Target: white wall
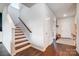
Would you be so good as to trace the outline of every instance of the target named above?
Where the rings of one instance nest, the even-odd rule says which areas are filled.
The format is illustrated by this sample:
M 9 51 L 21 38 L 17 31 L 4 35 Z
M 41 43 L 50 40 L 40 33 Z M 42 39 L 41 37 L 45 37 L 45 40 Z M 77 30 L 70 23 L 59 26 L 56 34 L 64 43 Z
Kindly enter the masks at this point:
M 0 32 L 0 42 L 2 42 L 2 32 Z
M 51 44 L 53 42 L 53 38 L 52 38 L 53 36 L 52 36 L 51 28 L 50 28 L 50 23 L 51 21 L 50 21 L 52 19 L 52 20 L 56 18 L 54 16 L 53 14 L 51 14 L 51 16 L 50 16 L 50 13 L 52 13 L 49 9 L 45 4 L 37 4 L 33 6 L 30 8 L 23 7 L 21 8 L 21 14 L 20 14 L 21 19 L 24 21 L 27 26 L 32 30 L 31 38 L 30 40 L 32 44 L 44 49 L 49 45 L 49 42 Z M 46 19 L 49 19 L 49 22 Z M 44 36 L 45 34 L 46 36 Z M 46 33 L 48 33 L 46 34 Z M 50 12 L 50 13 L 49 13 Z M 52 26 L 53 27 L 53 26 Z M 53 30 L 52 30 L 53 31 Z M 52 36 L 52 37 L 51 36 Z
M 43 7 L 39 4 L 34 6 L 30 9 L 28 11 L 27 8 L 22 9 L 24 8 L 22 8 L 21 13 L 21 17 L 22 19 L 28 27 L 32 30 L 32 34 L 31 38 L 33 38 L 29 41 L 33 42 L 31 43 L 40 47 L 43 47 L 44 43 L 43 45 L 43 32 L 42 34 L 43 30 L 42 25 L 42 19 L 41 21 L 42 15 L 41 13 L 43 12 L 44 15 L 44 12 L 41 8 Z M 40 6 L 41 6 L 41 7 L 40 8 Z
M 10 5 L 8 7 L 8 11 L 15 24 L 18 24 L 19 22 L 18 18 L 19 16 L 19 10 L 15 8 Z
M 72 34 L 72 29 L 73 21 L 74 17 L 69 17 L 65 18 L 57 19 L 57 22 L 59 26 L 57 29 L 57 31 L 60 35 L 61 33 L 61 37 L 68 38 L 72 38 L 71 32 Z
M 77 7 L 76 12 L 77 10 L 76 14 L 77 26 L 77 34 L 76 45 L 76 49 L 79 54 L 79 4 L 77 4 Z
M 49 6 L 45 6 L 46 10 L 45 14 L 46 12 L 46 17 L 43 21 L 43 29 L 44 41 L 44 47 L 48 47 L 53 41 L 53 39 L 56 39 L 56 18 L 54 14 L 48 7 Z
M 5 8 L 5 6 L 9 5 L 6 3 L 0 3 L 0 13 L 2 13 L 4 8 Z M 2 42 L 2 32 L 0 32 L 0 42 Z
M 2 42 L 10 54 L 11 54 L 11 50 L 12 38 L 13 33 L 12 32 L 13 29 L 11 28 L 14 28 L 14 24 L 13 24 L 9 15 L 7 11 L 7 7 L 6 7 L 3 12 L 3 17 L 1 18 L 3 18 L 2 22 L 3 32 L 3 38 Z

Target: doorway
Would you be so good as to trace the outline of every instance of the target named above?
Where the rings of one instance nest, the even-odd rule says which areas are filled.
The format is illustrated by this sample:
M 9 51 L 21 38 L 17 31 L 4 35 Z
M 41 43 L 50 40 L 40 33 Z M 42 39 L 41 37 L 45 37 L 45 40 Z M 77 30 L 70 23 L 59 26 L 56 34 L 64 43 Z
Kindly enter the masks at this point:
M 72 46 L 76 46 L 76 39 L 77 31 L 77 27 L 75 19 L 75 17 L 67 17 L 69 18 L 58 19 L 57 21 L 57 25 L 56 29 L 57 27 L 56 36 L 56 43 L 68 45 Z

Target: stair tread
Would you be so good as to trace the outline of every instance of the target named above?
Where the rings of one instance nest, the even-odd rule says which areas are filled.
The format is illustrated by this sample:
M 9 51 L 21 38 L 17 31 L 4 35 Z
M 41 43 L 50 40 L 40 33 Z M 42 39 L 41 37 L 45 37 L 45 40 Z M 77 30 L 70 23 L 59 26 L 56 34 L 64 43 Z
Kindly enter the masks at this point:
M 15 44 L 15 48 L 25 44 L 29 43 L 29 41 L 27 41 L 17 44 Z
M 20 33 L 20 32 L 14 34 L 23 34 L 23 32 Z
M 15 34 L 15 36 L 23 35 L 25 34 L 21 33 L 19 34 Z
M 15 53 L 16 55 L 19 51 L 20 52 L 32 46 L 30 45 L 28 45 L 26 46 L 16 50 Z
M 26 46 L 31 44 L 29 43 L 25 44 L 24 44 L 15 48 L 16 50 Z
M 21 39 L 15 40 L 15 42 L 24 41 L 22 40 L 26 40 L 28 39 L 25 38 Z
M 15 44 L 21 43 L 29 40 L 20 40 L 22 41 L 18 41 L 16 42 L 15 40 Z

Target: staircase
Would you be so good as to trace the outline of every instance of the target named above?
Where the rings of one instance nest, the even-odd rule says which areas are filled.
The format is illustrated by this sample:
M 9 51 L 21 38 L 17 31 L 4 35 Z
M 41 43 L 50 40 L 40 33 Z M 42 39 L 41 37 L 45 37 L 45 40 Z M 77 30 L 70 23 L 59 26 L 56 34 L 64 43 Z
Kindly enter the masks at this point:
M 16 24 L 15 35 L 15 55 L 20 52 L 31 47 L 31 45 L 29 41 L 28 41 L 26 37 L 22 31 L 22 29 L 18 26 Z

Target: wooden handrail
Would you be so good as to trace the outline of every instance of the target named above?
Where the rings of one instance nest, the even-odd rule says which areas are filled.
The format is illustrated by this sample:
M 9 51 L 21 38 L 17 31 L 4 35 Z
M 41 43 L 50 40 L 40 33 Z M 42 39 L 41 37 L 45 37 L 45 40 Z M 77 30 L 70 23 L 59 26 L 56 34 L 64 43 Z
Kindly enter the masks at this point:
M 19 19 L 27 29 L 31 34 L 32 32 L 27 26 L 21 19 L 22 18 L 18 17 Z

